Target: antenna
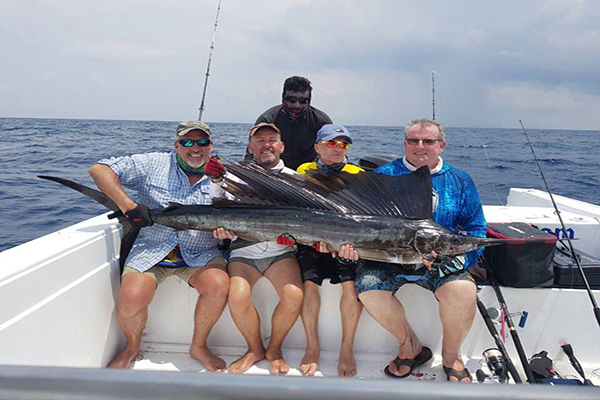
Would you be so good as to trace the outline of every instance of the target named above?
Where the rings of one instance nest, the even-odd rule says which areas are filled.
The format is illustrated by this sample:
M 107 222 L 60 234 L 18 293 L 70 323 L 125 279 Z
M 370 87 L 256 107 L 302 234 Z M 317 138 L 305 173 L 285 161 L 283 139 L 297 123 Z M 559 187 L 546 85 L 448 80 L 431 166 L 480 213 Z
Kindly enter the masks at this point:
M 436 105 L 435 100 L 435 81 L 434 77 L 436 72 L 434 71 L 433 70 L 431 74 L 432 78 L 432 106 L 433 110 L 432 114 L 432 118 L 435 122 L 436 119 L 436 115 L 435 108 Z
M 221 0 L 219 0 L 217 10 L 212 39 L 208 61 L 207 69 L 205 74 L 205 78 L 204 85 L 201 102 L 199 109 L 199 113 L 198 120 L 201 121 L 203 112 L 205 108 L 204 103 L 205 105 L 205 99 L 208 81 L 210 74 L 210 69 L 215 40 L 217 27 L 218 25 L 218 21 L 221 5 Z

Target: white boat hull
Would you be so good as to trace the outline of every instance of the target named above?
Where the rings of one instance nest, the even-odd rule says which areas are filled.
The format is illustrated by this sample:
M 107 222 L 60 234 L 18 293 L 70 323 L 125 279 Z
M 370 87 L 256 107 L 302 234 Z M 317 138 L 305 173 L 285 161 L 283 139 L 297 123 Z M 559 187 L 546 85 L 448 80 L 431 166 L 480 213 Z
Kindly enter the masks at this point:
M 120 239 L 119 225 L 109 221 L 102 215 L 6 251 L 0 254 L 0 312 L 0 364 L 9 365 L 100 368 L 106 366 L 124 344 L 124 338 L 116 321 L 115 308 L 119 285 L 118 251 Z M 524 289 L 504 288 L 504 295 L 513 314 L 527 311 L 529 315 L 524 327 L 518 330 L 527 355 L 546 349 L 567 375 L 574 375 L 559 347 L 564 340 L 571 343 L 580 361 L 592 379 L 600 383 L 592 371 L 600 366 L 600 328 L 596 323 L 587 294 L 579 289 Z M 158 290 L 150 309 L 149 320 L 143 336 L 143 359 L 136 362 L 135 369 L 201 371 L 203 366 L 190 360 L 186 353 L 191 340 L 193 312 L 197 296 L 196 291 L 174 278 L 169 278 Z M 396 294 L 406 307 L 408 320 L 423 343 L 433 349 L 436 359 L 424 371 L 424 380 L 445 379 L 440 367 L 441 331 L 436 302 L 431 293 L 413 285 L 407 285 Z M 397 352 L 397 342 L 365 312 L 361 318 L 355 344 L 360 378 L 384 379 L 381 369 Z M 325 284 L 321 287 L 322 306 L 319 330 L 324 355 L 319 376 L 337 376 L 336 359 L 341 337 L 339 309 L 340 286 Z M 244 353 L 245 344 L 227 309 L 211 333 L 209 343 L 230 362 Z M 476 316 L 475 322 L 463 346 L 463 354 L 472 373 L 480 366 L 481 352 L 495 345 L 480 317 Z M 595 239 L 600 231 L 600 209 L 596 215 L 589 212 L 598 206 L 589 205 L 587 210 L 573 221 L 579 221 L 578 232 L 587 232 L 575 246 L 586 246 L 586 252 L 600 256 L 599 240 Z M 261 314 L 263 339 L 269 339 L 270 314 L 277 303 L 276 293 L 266 280 L 260 280 L 254 291 L 254 303 Z M 298 321 L 285 341 L 285 350 L 293 367 L 297 367 L 305 345 L 305 335 Z M 486 207 L 488 221 L 503 222 L 512 215 L 514 219 L 532 223 L 522 206 L 498 208 Z M 487 307 L 498 307 L 491 287 L 484 287 L 479 295 Z M 512 343 L 506 343 L 518 369 L 522 369 Z M 267 373 L 265 365 L 260 364 L 248 372 L 258 374 Z M 538 208 L 531 208 L 534 214 L 542 210 L 536 201 L 529 199 Z M 553 215 L 546 206 L 544 214 Z

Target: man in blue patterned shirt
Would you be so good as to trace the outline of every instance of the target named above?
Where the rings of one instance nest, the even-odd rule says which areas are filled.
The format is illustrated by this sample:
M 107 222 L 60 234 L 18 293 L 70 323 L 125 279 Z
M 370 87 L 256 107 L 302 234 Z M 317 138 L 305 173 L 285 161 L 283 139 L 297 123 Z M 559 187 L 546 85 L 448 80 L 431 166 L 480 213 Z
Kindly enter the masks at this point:
M 471 327 L 476 309 L 476 285 L 467 268 L 476 265 L 481 249 L 462 256 L 451 258 L 433 253 L 424 258 L 421 265 L 409 266 L 366 261 L 357 269 L 356 288 L 360 300 L 371 315 L 401 343 L 398 355 L 385 369 L 385 373 L 391 377 L 402 378 L 410 376 L 414 369 L 428 361 L 432 356 L 431 350 L 423 346 L 407 322 L 403 306 L 393 294 L 405 283 L 415 283 L 433 292 L 439 303 L 439 312 L 443 330 L 443 345 L 442 350 L 443 368 L 449 380 L 470 382 L 472 379 L 460 356 L 460 347 Z M 445 163 L 440 156 L 446 145 L 444 128 L 439 122 L 427 119 L 411 120 L 406 127 L 404 140 L 405 156 L 378 168 L 375 172 L 393 176 L 404 175 L 426 165 L 430 169 L 433 186 L 433 220 L 456 233 L 463 232 L 478 237 L 486 237 L 486 224 L 478 193 L 472 180 L 466 173 Z M 351 249 L 340 253 L 341 257 L 356 258 Z
M 224 361 L 207 348 L 207 337 L 224 310 L 229 290 L 229 277 L 226 271 L 226 263 L 216 246 L 216 241 L 211 233 L 190 230 L 178 231 L 165 226 L 153 224 L 149 209 L 163 208 L 174 202 L 186 205 L 212 203 L 209 192 L 210 178 L 210 156 L 213 146 L 208 125 L 199 121 L 187 121 L 179 124 L 174 144 L 175 152 L 138 154 L 101 160 L 88 170 L 99 188 L 116 203 L 133 225 L 142 228 L 127 258 L 123 272 L 117 307 L 117 319 L 127 339 L 126 345 L 107 367 L 127 368 L 140 349 L 141 334 L 148 317 L 148 307 L 153 298 L 158 285 L 168 277 L 174 275 L 185 281 L 199 293 L 194 318 L 194 329 L 190 352 L 191 357 L 199 361 L 210 371 L 224 371 L 226 366 Z M 124 187 L 137 192 L 137 202 L 129 197 Z

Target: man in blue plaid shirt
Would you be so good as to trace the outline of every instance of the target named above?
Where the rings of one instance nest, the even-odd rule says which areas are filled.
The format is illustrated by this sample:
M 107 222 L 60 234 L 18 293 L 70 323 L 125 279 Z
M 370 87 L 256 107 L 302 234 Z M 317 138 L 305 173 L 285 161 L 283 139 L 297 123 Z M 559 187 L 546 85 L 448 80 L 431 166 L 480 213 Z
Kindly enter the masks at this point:
M 226 367 L 225 361 L 212 353 L 207 346 L 207 337 L 224 310 L 229 290 L 229 277 L 226 271 L 226 263 L 216 246 L 216 241 L 211 233 L 190 230 L 180 231 L 161 225 L 154 225 L 148 210 L 167 207 L 172 202 L 188 205 L 213 203 L 209 192 L 210 178 L 222 174 L 219 163 L 209 157 L 213 147 L 209 125 L 199 121 L 187 121 L 179 124 L 173 152 L 140 154 L 101 160 L 88 171 L 99 188 L 118 205 L 120 209 L 133 225 L 142 228 L 127 258 L 123 272 L 117 308 L 118 321 L 126 337 L 127 344 L 108 366 L 112 368 L 127 368 L 139 352 L 142 332 L 148 318 L 148 307 L 152 300 L 158 285 L 168 277 L 174 275 L 185 281 L 199 293 L 194 319 L 194 329 L 190 352 L 191 357 L 199 361 L 210 371 L 224 371 Z M 124 188 L 136 191 L 138 196 L 137 203 L 128 196 Z

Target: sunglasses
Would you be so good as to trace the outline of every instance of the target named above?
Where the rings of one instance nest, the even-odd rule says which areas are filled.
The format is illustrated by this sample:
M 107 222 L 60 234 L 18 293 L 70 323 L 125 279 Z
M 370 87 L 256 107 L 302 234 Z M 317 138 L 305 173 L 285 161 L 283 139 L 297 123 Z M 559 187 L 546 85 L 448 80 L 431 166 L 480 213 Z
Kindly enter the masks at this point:
M 200 147 L 205 147 L 210 145 L 211 144 L 211 140 L 206 138 L 202 138 L 202 139 L 195 140 L 189 139 L 182 139 L 178 141 L 179 144 L 184 147 L 188 148 L 193 147 L 194 143 L 195 143 Z
M 441 140 L 439 139 L 405 139 L 406 143 L 410 145 L 415 145 L 415 146 L 421 143 L 425 146 L 432 146 L 437 142 L 441 142 Z
M 329 148 L 334 148 L 338 147 L 342 149 L 348 149 L 350 145 L 350 143 L 342 141 L 328 140 L 323 140 L 319 143 L 326 145 L 325 146 Z
M 299 98 L 292 96 L 286 95 L 285 97 L 284 95 L 284 100 L 289 103 L 293 104 L 297 102 L 304 105 L 309 103 L 311 99 L 310 97 Z

